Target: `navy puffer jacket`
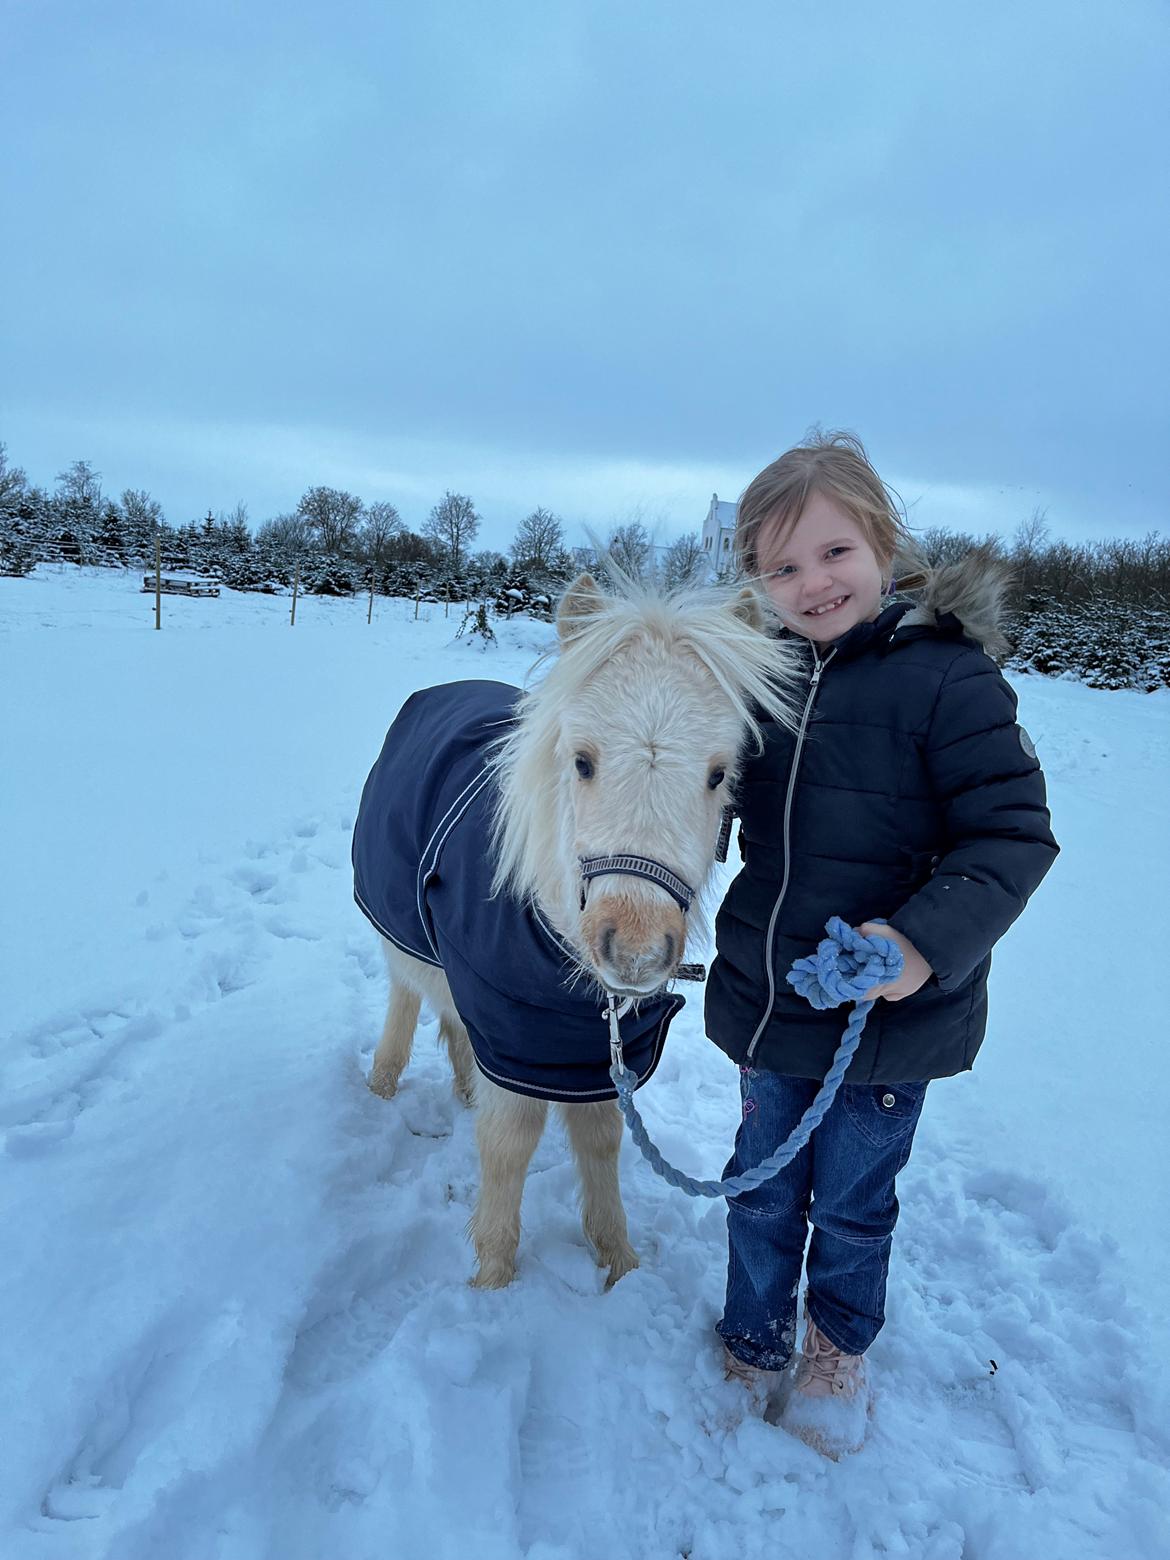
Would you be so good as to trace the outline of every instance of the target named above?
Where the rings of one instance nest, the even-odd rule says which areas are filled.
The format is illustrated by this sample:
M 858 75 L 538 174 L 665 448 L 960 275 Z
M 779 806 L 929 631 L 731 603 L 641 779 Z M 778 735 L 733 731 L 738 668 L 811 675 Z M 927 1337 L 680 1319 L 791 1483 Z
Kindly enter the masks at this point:
M 972 621 L 1000 594 L 990 569 L 985 592 L 968 575 L 989 562 L 976 554 L 967 570 L 946 571 L 947 592 L 916 608 L 898 602 L 828 646 L 807 645 L 809 676 L 802 733 L 764 722 L 765 750 L 744 765 L 737 801 L 743 865 L 716 919 L 717 953 L 706 988 L 706 1032 L 735 1062 L 806 1078 L 824 1077 L 842 1033 L 845 1009 L 817 1012 L 784 979 L 794 960 L 812 951 L 834 913 L 853 925 L 883 917 L 913 942 L 935 971 L 921 991 L 897 1003 L 877 1002 L 847 1075 L 851 1082 L 890 1083 L 941 1078 L 970 1068 L 984 1036 L 991 948 L 1018 915 L 1056 857 L 1043 778 L 1031 741 L 1016 721 L 1016 696 L 970 632 L 992 643 L 988 625 Z M 948 606 L 947 596 L 966 609 L 966 627 Z

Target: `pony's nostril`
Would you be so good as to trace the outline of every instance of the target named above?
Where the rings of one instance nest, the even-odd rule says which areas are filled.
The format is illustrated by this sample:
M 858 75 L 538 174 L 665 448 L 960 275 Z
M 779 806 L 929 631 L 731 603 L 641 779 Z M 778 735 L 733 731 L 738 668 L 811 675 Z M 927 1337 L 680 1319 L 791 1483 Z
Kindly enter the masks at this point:
M 668 967 L 673 964 L 675 956 L 675 939 L 672 934 L 666 933 L 663 940 L 664 944 L 664 966 Z
M 613 952 L 613 945 L 616 928 L 611 925 L 606 927 L 602 934 L 600 946 L 601 958 L 608 963 L 612 962 Z

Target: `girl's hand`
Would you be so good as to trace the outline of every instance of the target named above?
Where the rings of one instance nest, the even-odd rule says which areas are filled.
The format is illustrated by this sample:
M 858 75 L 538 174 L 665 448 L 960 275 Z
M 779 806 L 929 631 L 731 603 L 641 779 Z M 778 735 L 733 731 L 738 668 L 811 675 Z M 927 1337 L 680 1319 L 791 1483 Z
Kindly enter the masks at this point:
M 868 994 L 867 1000 L 883 999 L 893 1002 L 899 1001 L 916 993 L 932 975 L 933 969 L 910 940 L 904 935 L 887 924 L 867 921 L 855 929 L 863 936 L 880 936 L 895 944 L 902 952 L 904 963 L 903 970 L 897 980 L 873 987 Z

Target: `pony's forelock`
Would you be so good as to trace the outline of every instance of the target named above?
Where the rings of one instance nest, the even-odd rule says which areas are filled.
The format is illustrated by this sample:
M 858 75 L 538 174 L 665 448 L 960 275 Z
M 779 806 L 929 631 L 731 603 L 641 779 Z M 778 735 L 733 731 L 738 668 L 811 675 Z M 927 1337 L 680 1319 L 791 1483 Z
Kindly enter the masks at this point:
M 569 640 L 540 658 L 537 668 L 553 657 L 546 674 L 521 694 L 514 726 L 497 743 L 489 761 L 496 776 L 498 801 L 493 822 L 494 894 L 509 886 L 521 897 L 532 897 L 549 843 L 539 824 L 554 811 L 556 780 L 555 748 L 563 713 L 605 666 L 625 650 L 641 642 L 695 658 L 726 697 L 743 726 L 744 737 L 758 749 L 762 738 L 756 711 L 789 725 L 795 723 L 791 694 L 795 676 L 791 647 L 754 625 L 739 591 L 725 587 L 687 586 L 665 594 L 624 577 L 596 612 L 573 620 Z

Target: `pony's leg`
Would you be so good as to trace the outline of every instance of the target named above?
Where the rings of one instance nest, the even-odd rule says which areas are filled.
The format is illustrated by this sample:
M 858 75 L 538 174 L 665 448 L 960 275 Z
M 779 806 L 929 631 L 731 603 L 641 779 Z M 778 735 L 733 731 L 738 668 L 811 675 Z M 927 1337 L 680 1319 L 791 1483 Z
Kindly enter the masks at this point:
M 454 1090 L 458 1099 L 465 1105 L 473 1105 L 475 1096 L 475 1066 L 471 1046 L 465 1027 L 456 1016 L 445 1013 L 440 1020 L 440 1035 L 446 1044 L 454 1076 Z
M 579 1171 L 584 1232 L 595 1249 L 598 1265 L 608 1268 L 607 1289 L 626 1273 L 638 1267 L 638 1257 L 629 1242 L 626 1218 L 620 1192 L 618 1167 L 622 1130 L 622 1119 L 616 1104 L 610 1100 L 583 1104 L 562 1104 L 560 1108 Z
M 388 1009 L 383 1032 L 376 1050 L 369 1080 L 370 1090 L 385 1098 L 392 1098 L 396 1092 L 401 1074 L 409 1061 L 413 1038 L 419 1015 L 421 999 L 419 994 L 399 980 L 392 980 Z
M 481 1168 L 480 1194 L 470 1226 L 479 1265 L 472 1285 L 485 1288 L 503 1288 L 513 1280 L 520 1229 L 520 1208 L 526 1171 L 544 1129 L 547 1116 L 547 1102 L 501 1089 L 481 1074 L 475 1081 L 477 1112 L 477 1135 Z

